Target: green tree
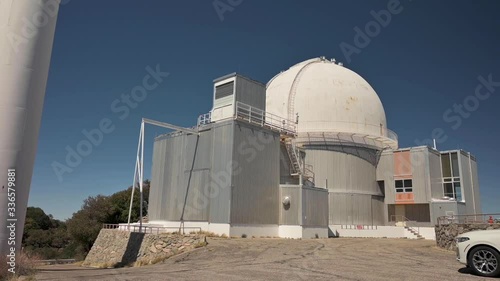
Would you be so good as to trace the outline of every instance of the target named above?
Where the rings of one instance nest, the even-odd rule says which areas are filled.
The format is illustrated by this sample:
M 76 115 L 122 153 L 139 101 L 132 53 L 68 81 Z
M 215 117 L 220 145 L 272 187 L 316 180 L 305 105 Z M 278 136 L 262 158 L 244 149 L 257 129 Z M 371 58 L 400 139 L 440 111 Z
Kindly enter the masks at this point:
M 76 243 L 76 248 L 81 249 L 84 255 L 90 250 L 104 224 L 113 224 L 126 223 L 128 219 L 129 208 L 132 188 L 131 187 L 126 190 L 115 193 L 109 196 L 100 195 L 93 197 L 89 197 L 85 200 L 81 210 L 73 214 L 72 218 L 67 221 L 67 225 L 70 236 Z M 131 221 L 135 222 L 139 220 L 140 199 L 140 193 L 136 190 L 134 196 L 134 200 L 131 215 Z M 145 180 L 143 188 L 143 197 L 144 201 L 143 208 L 143 216 L 147 215 L 147 205 L 149 197 L 150 182 Z
M 51 215 L 47 215 L 41 208 L 33 207 L 28 207 L 26 217 L 25 230 L 23 234 L 23 247 L 27 252 L 38 254 L 47 259 L 60 258 L 61 254 L 70 242 L 70 238 L 66 229 L 65 223 L 55 219 Z
M 107 196 L 100 195 L 93 197 L 89 197 L 85 200 L 81 210 L 73 214 L 72 218 L 67 221 L 68 230 L 71 237 L 79 244 L 80 244 L 85 252 L 89 251 L 104 223 L 108 223 L 112 210 L 111 202 Z

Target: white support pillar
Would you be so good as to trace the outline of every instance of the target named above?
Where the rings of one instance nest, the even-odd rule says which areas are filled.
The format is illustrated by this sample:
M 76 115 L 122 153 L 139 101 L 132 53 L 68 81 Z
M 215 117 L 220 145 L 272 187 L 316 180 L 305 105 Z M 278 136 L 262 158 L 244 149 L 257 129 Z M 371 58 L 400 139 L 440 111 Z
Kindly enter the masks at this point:
M 21 248 L 21 244 L 32 176 L 36 153 L 41 119 L 48 75 L 56 24 L 60 1 L 56 0 L 39 1 L 31 0 L 0 0 L 0 7 L 0 123 L 0 255 L 10 254 L 12 247 L 18 252 Z M 15 171 L 8 176 L 9 168 Z M 8 200 L 15 200 L 15 208 L 12 201 Z

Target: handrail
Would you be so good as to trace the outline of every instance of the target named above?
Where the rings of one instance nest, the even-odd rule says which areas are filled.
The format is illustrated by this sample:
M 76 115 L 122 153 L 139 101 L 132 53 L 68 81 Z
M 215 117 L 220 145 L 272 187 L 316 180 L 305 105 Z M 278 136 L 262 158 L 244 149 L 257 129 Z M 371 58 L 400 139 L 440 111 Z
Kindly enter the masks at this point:
M 114 224 L 103 224 L 103 229 L 114 229 L 118 230 L 139 233 L 147 233 L 152 234 L 156 232 L 156 234 L 162 233 L 175 232 L 181 230 L 184 235 L 186 228 L 187 230 L 191 229 L 198 232 L 202 231 L 202 227 L 183 227 L 185 226 L 177 227 L 152 226 L 141 225 L 143 226 L 138 225 Z M 173 230 L 175 231 L 168 231 Z
M 297 135 L 297 125 L 295 121 L 284 118 L 238 101 L 236 103 L 234 116 L 231 118 L 234 118 L 249 122 L 250 123 L 255 124 L 295 136 Z M 205 114 L 199 115 L 197 125 L 199 127 L 208 124 L 212 122 L 212 117 L 211 112 Z
M 413 225 L 417 221 L 413 221 L 402 215 L 391 215 L 390 220 L 390 222 L 394 222 L 399 223 L 397 222 L 402 222 L 406 225 L 404 226 L 412 230 L 418 234 L 420 234 L 419 227 L 420 226 Z M 396 219 L 398 218 L 401 218 L 401 220 Z M 412 225 L 408 225 L 411 224 L 413 224 Z
M 437 218 L 437 223 L 440 227 L 440 225 L 455 224 L 500 224 L 500 213 L 493 213 L 489 214 L 479 214 L 457 215 L 441 216 Z
M 211 123 L 211 112 L 208 112 L 208 113 L 200 115 L 198 118 L 197 126 L 207 125 L 207 124 Z
M 297 135 L 297 129 L 296 131 L 297 124 L 292 120 L 287 119 L 265 111 L 260 109 L 246 104 L 241 102 L 236 102 L 236 107 L 235 118 L 265 127 L 285 133 L 293 135 Z
M 35 263 L 40 264 L 47 265 L 60 264 L 64 264 L 75 263 L 76 261 L 76 259 L 51 259 L 47 260 L 35 260 Z

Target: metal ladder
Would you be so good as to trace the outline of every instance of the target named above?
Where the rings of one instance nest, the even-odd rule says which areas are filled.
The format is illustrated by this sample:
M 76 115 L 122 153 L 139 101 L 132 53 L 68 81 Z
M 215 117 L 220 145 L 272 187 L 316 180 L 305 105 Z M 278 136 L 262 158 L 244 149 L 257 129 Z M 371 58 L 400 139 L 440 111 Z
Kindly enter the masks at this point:
M 289 158 L 291 162 L 291 171 L 292 171 L 291 175 L 293 176 L 297 176 L 301 175 L 303 170 L 302 167 L 300 159 L 299 161 L 299 156 L 300 152 L 297 149 L 293 143 L 292 138 L 285 138 L 284 142 Z
M 315 176 L 311 165 L 304 165 L 303 161 L 300 155 L 300 151 L 295 145 L 292 137 L 288 137 L 284 139 L 284 143 L 290 160 L 291 166 L 291 176 L 302 176 L 304 180 L 310 181 L 313 185 Z

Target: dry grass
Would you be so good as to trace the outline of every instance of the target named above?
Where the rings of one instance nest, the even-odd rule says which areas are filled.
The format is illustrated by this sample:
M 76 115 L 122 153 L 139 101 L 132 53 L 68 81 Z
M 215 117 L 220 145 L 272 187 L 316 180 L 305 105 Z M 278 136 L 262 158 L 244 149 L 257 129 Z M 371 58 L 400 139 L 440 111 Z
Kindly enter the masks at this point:
M 225 234 L 219 235 L 212 232 L 204 231 L 193 231 L 188 234 L 194 234 L 203 235 L 207 237 L 214 238 L 227 238 L 229 237 Z
M 24 253 L 17 253 L 16 258 L 15 265 L 15 274 L 8 271 L 10 267 L 7 262 L 7 258 L 5 257 L 0 258 L 0 280 L 12 281 L 17 280 L 33 280 L 35 273 L 36 273 L 39 262 L 42 258 L 36 255 L 28 255 Z
M 196 243 L 198 244 L 194 244 L 194 248 L 196 248 L 194 249 L 206 246 L 208 243 L 205 241 L 200 242 Z

